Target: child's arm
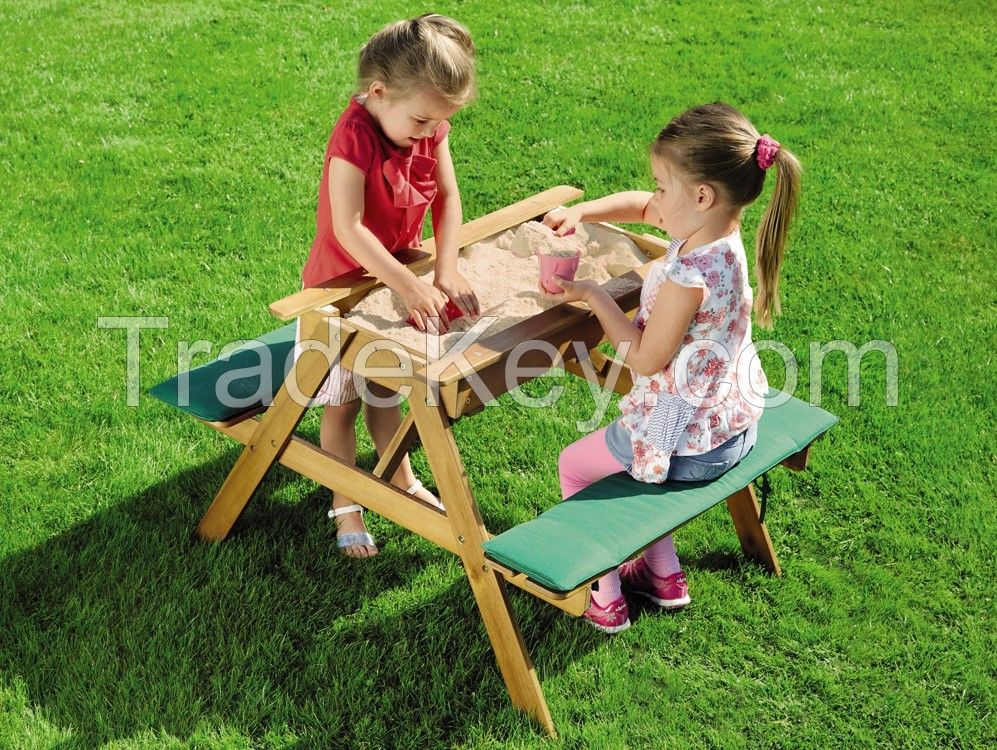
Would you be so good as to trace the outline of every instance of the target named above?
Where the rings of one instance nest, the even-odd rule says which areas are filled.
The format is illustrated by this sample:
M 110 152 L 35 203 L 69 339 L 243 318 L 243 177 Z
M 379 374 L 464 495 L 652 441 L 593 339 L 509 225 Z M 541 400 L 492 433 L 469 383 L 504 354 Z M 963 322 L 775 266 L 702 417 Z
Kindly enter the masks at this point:
M 563 210 L 557 209 L 548 213 L 544 218 L 544 224 L 554 229 L 556 235 L 562 236 L 581 222 L 609 221 L 631 223 L 648 222 L 645 216 L 652 193 L 641 191 L 628 191 L 609 195 L 592 201 L 584 201 Z
M 432 219 L 437 251 L 434 285 L 442 291 L 468 316 L 475 317 L 480 313 L 479 301 L 469 282 L 457 269 L 459 227 L 462 222 L 462 207 L 454 168 L 450 152 L 448 137 L 444 137 L 433 152 L 437 162 L 436 168 L 437 194 L 432 204 Z
M 670 280 L 665 281 L 659 292 L 650 316 L 643 331 L 627 317 L 607 292 L 593 282 L 584 280 L 572 282 L 555 277 L 555 281 L 566 291 L 557 298 L 564 302 L 579 300 L 586 302 L 598 318 L 610 342 L 628 366 L 639 375 L 649 376 L 661 371 L 677 352 L 693 318 L 703 301 L 704 291 L 700 288 L 682 286 Z
M 331 203 L 334 232 L 337 240 L 364 268 L 400 295 L 419 329 L 425 331 L 429 318 L 439 318 L 441 332 L 446 332 L 448 326 L 445 312 L 446 298 L 441 291 L 419 279 L 390 253 L 371 231 L 363 225 L 365 176 L 357 167 L 339 158 L 330 160 L 329 179 L 330 196 L 337 196 Z

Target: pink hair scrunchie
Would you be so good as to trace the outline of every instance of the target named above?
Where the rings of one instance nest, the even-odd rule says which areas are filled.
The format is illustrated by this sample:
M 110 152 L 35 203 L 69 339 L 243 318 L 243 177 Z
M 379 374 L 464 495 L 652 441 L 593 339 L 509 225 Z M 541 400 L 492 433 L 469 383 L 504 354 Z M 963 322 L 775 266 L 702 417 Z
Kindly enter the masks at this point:
M 756 162 L 761 169 L 766 170 L 774 164 L 776 155 L 780 147 L 780 143 L 767 134 L 763 134 L 758 140 L 756 146 Z

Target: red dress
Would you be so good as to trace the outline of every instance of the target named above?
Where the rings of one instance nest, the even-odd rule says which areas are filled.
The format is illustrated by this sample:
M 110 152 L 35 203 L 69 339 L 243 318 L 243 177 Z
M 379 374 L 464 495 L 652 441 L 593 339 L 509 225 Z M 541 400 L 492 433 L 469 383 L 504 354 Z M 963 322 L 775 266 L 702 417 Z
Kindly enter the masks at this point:
M 399 148 L 388 140 L 370 114 L 356 99 L 352 99 L 332 130 L 325 154 L 317 210 L 315 239 L 302 273 L 304 287 L 317 286 L 361 266 L 336 239 L 333 230 L 328 180 L 329 163 L 332 157 L 343 159 L 365 173 L 363 225 L 373 233 L 390 253 L 421 245 L 421 230 L 426 213 L 437 193 L 434 151 L 450 130 L 449 122 L 443 120 L 432 137 L 418 140 L 411 147 Z

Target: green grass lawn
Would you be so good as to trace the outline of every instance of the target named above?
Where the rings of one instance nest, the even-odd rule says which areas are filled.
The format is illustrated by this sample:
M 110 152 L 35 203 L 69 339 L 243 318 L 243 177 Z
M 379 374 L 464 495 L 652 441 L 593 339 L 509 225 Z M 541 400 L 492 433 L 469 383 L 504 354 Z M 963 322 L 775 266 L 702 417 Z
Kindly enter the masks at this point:
M 510 594 L 561 737 L 552 741 L 511 708 L 457 558 L 379 518 L 370 520 L 383 552 L 362 564 L 335 555 L 324 490 L 281 469 L 272 473 L 230 540 L 212 547 L 193 538 L 193 528 L 238 454 L 235 444 L 143 394 L 176 371 L 177 342 L 204 339 L 220 344 L 276 327 L 265 306 L 295 289 L 311 241 L 321 158 L 330 127 L 350 94 L 357 49 L 380 24 L 427 10 L 397 2 L 247 3 L 1 2 L 0 17 L 0 244 L 3 254 L 0 312 L 0 748 L 150 747 L 981 748 L 995 742 L 995 415 L 994 12 L 989 2 L 750 2 L 438 4 L 472 29 L 479 50 L 480 99 L 453 119 L 452 146 L 468 219 L 562 182 L 593 195 L 651 185 L 646 147 L 668 118 L 694 103 L 726 99 L 799 155 L 806 169 L 801 211 L 783 271 L 783 314 L 772 333 L 803 363 L 795 395 L 809 397 L 809 343 L 889 341 L 899 354 L 899 406 L 886 406 L 883 356 L 863 359 L 861 405 L 849 407 L 843 355 L 825 361 L 822 405 L 842 420 L 815 448 L 808 473 L 774 472 L 768 523 L 785 575 L 777 580 L 743 559 L 729 517 L 717 508 L 676 534 L 694 604 L 674 617 L 641 610 L 633 628 L 613 640 L 518 591 Z M 507 529 L 557 502 L 556 458 L 593 407 L 583 384 L 565 378 L 569 395 L 548 411 L 526 411 L 508 399 L 455 429 L 488 528 Z M 143 331 L 140 406 L 126 404 L 124 332 L 97 328 L 98 316 L 169 316 L 169 328 Z M 764 357 L 771 383 L 784 383 L 778 358 Z M 751 235 L 761 211 L 757 204 L 745 220 Z M 302 428 L 317 439 L 317 413 Z

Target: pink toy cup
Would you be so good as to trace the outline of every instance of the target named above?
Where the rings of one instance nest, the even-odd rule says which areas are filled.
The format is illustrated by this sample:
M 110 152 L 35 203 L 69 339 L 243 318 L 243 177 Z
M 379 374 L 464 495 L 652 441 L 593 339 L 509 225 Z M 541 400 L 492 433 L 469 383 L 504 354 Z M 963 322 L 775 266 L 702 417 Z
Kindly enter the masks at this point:
M 551 279 L 554 275 L 567 280 L 574 280 L 579 264 L 580 258 L 578 254 L 572 256 L 562 257 L 538 254 L 540 283 L 545 290 L 552 294 L 560 294 L 565 290 Z

